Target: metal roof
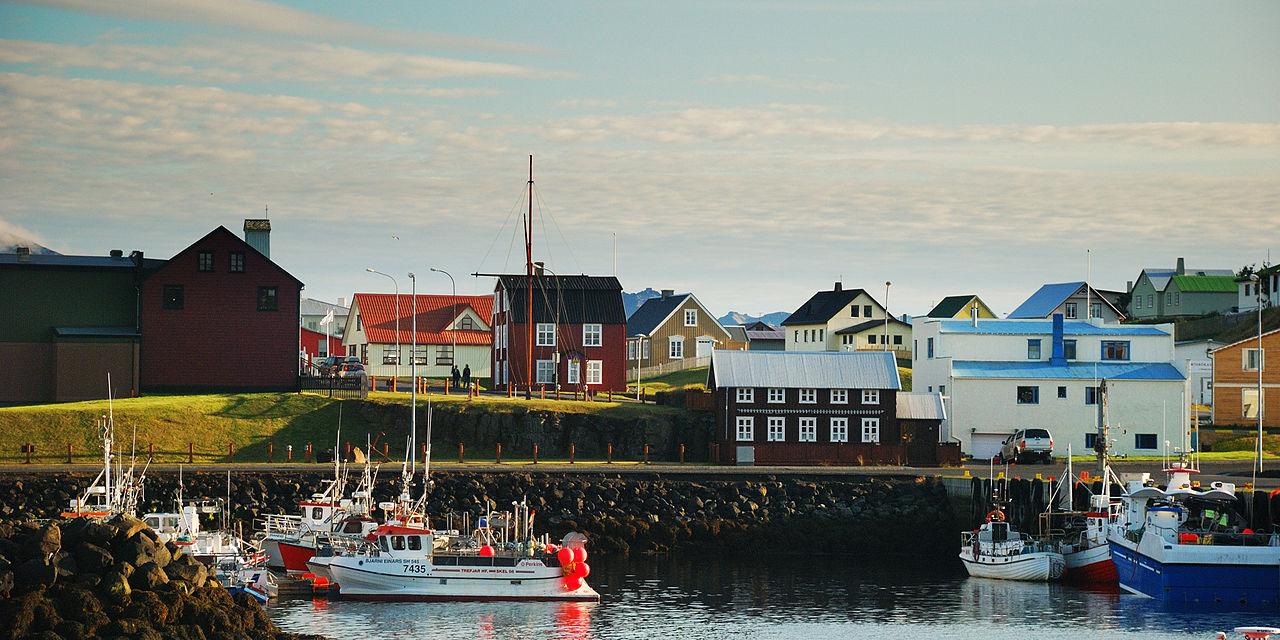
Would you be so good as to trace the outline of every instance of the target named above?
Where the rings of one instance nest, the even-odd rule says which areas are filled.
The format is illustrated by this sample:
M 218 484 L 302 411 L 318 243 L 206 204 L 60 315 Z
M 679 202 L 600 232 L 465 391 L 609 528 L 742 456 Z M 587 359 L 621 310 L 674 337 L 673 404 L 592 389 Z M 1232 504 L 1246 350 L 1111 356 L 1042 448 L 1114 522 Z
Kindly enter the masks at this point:
M 821 291 L 817 292 L 805 303 L 781 323 L 785 326 L 790 325 L 820 324 L 825 323 L 847 306 L 859 295 L 866 292 L 862 289 L 839 289 L 841 290 Z
M 59 337 L 120 337 L 137 338 L 142 336 L 134 326 L 104 326 L 102 327 L 54 327 L 55 335 Z
M 738 325 L 737 325 L 723 327 L 730 336 L 733 341 L 746 343 L 748 340 L 747 334 L 743 326 Z
M 770 330 L 746 330 L 745 332 L 749 341 L 765 341 L 770 340 L 785 341 L 785 331 L 778 329 L 772 329 Z
M 942 420 L 947 419 L 945 407 L 941 393 L 909 392 L 899 392 L 896 396 L 896 418 L 901 419 Z
M 91 268 L 100 269 L 133 269 L 135 265 L 131 257 L 127 255 L 118 258 L 109 256 L 90 256 L 51 254 L 31 254 L 27 260 L 19 260 L 18 255 L 11 253 L 0 253 L 0 265 L 9 265 L 41 267 Z M 143 269 L 154 269 L 164 265 L 168 261 L 161 259 L 143 258 Z
M 533 313 L 535 322 L 558 322 L 562 324 L 600 323 L 605 324 L 626 324 L 627 320 L 622 297 L 622 288 L 617 278 L 612 276 L 568 275 L 564 276 L 542 275 L 534 277 Z M 500 275 L 497 286 L 507 292 L 512 322 L 525 323 L 526 305 L 525 294 L 527 277 L 523 275 Z
M 952 378 L 1012 379 L 1096 379 L 1119 380 L 1157 380 L 1180 381 L 1185 378 L 1172 364 L 1159 362 L 1070 362 L 1064 365 L 1054 365 L 1047 361 L 1019 361 L 1001 362 L 979 361 L 952 361 Z
M 627 336 L 636 336 L 640 334 L 651 335 L 658 326 L 669 317 L 674 310 L 685 302 L 690 294 L 686 293 L 646 299 L 627 320 Z
M 1046 318 L 1050 316 L 1057 307 L 1086 286 L 1085 282 L 1045 284 L 1006 317 L 1010 319 L 1023 319 Z M 1113 303 L 1104 296 L 1097 289 L 1089 287 L 1094 298 L 1108 305 L 1118 315 L 1122 317 L 1126 315 L 1115 307 Z
M 976 294 L 964 294 L 944 297 L 925 317 L 940 318 L 953 318 L 962 310 L 966 309 L 970 301 L 977 297 Z
M 1179 291 L 1186 293 L 1190 292 L 1199 293 L 1205 292 L 1212 293 L 1237 293 L 1237 284 L 1234 276 L 1196 275 L 1177 275 L 1172 278 L 1173 283 L 1177 285 Z
M 828 388 L 901 389 L 901 384 L 894 354 L 887 352 L 813 352 L 717 350 L 713 352 L 709 378 L 718 387 Z
M 970 320 L 939 320 L 939 333 L 993 335 L 1052 335 L 1052 320 L 1043 320 L 979 319 L 976 325 Z M 1133 336 L 1148 336 L 1171 335 L 1155 325 L 1145 325 L 1095 324 L 1079 320 L 1065 320 L 1063 331 L 1064 335 Z
M 311 298 L 303 298 L 300 304 L 300 315 L 325 315 L 328 311 L 332 310 L 336 316 L 345 316 L 350 308 L 324 301 Z
M 417 294 L 417 343 L 431 345 L 451 344 L 468 345 L 492 345 L 492 333 L 488 330 L 455 330 L 447 328 L 469 306 L 487 326 L 492 320 L 493 295 L 478 296 Z M 396 294 L 355 293 L 352 306 L 358 308 L 367 343 L 396 344 Z M 414 295 L 402 293 L 399 297 L 399 327 L 401 344 L 411 344 L 415 339 L 412 331 Z
M 1147 267 L 1142 270 L 1139 277 L 1144 273 L 1153 287 L 1158 291 L 1163 292 L 1167 287 L 1172 278 L 1178 274 L 1176 268 Z M 1234 276 L 1235 272 L 1229 269 L 1201 269 L 1183 268 L 1183 274 L 1191 276 Z
M 885 324 L 885 319 L 879 319 L 875 320 L 871 320 L 857 324 L 835 331 L 835 335 L 856 334 L 874 328 L 883 328 Z M 906 326 L 910 326 L 909 324 L 895 318 L 889 318 L 891 324 L 896 324 Z

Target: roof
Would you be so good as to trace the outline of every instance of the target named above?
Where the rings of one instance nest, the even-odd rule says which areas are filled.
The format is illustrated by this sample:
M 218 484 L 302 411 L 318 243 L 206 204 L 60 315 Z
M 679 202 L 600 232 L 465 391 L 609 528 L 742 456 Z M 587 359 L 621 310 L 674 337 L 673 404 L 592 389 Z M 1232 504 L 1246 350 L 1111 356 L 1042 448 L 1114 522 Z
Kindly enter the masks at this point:
M 349 308 L 324 301 L 310 298 L 303 298 L 300 304 L 300 315 L 324 315 L 330 310 L 334 311 L 335 316 L 341 315 L 345 316 Z
M 191 252 L 198 250 L 204 242 L 213 236 L 223 234 L 231 238 L 246 251 L 251 251 L 258 254 L 264 260 L 276 269 L 283 275 L 291 280 L 301 289 L 305 284 L 269 257 L 248 243 L 244 239 L 232 232 L 223 225 L 220 225 L 214 229 L 186 247 L 170 258 L 169 263 L 180 264 L 179 258 Z
M 1069 298 L 1086 286 L 1086 282 L 1069 282 L 1044 285 L 1007 316 L 1010 319 L 1047 318 L 1059 306 Z M 1093 297 L 1107 304 L 1118 315 L 1124 318 L 1125 314 L 1115 307 L 1113 303 L 1095 289 L 1090 287 Z
M 938 318 L 954 318 L 958 313 L 966 308 L 969 302 L 976 297 L 976 294 L 964 294 L 944 297 L 925 317 Z
M 941 393 L 907 392 L 899 392 L 896 396 L 897 407 L 895 416 L 899 419 L 936 420 L 945 420 L 947 416 Z
M 870 329 L 884 327 L 885 323 L 885 319 L 876 319 L 867 321 L 838 330 L 834 332 L 836 335 L 853 334 L 857 334 Z M 895 318 L 889 317 L 890 323 L 909 327 L 910 325 Z
M 866 292 L 862 289 L 839 289 L 841 290 L 819 291 L 781 323 L 785 326 L 790 325 L 820 324 L 825 323 L 846 307 L 859 295 Z
M 471 308 L 487 326 L 492 315 L 493 297 L 488 295 L 479 296 L 420 294 L 416 296 L 417 316 L 417 344 L 450 344 L 455 342 L 460 345 L 492 345 L 492 336 L 489 330 L 454 330 L 446 328 L 467 308 Z M 370 343 L 392 344 L 396 343 L 396 294 L 356 293 L 353 298 L 353 308 L 358 307 L 366 340 Z M 399 325 L 401 344 L 412 343 L 414 337 L 412 332 L 414 296 L 402 293 L 399 297 L 400 320 Z
M 895 358 L 891 352 L 804 352 L 717 350 L 713 352 L 709 376 L 718 387 L 828 388 L 901 389 L 901 384 Z
M 1177 285 L 1179 291 L 1183 293 L 1193 292 L 1198 293 L 1228 293 L 1235 294 L 1237 290 L 1237 284 L 1234 276 L 1222 276 L 1208 275 L 1204 276 L 1192 275 L 1177 275 L 1172 278 L 1173 283 Z
M 731 340 L 744 343 L 748 341 L 745 328 L 738 325 L 724 327 L 725 331 L 730 335 Z
M 135 338 L 141 337 L 140 332 L 133 326 L 103 326 L 101 327 L 53 327 L 54 332 L 57 337 L 113 337 L 118 338 L 122 337 Z
M 785 331 L 780 329 L 754 330 L 748 328 L 745 332 L 749 341 L 768 341 L 770 340 L 785 341 Z
M 28 260 L 20 261 L 16 253 L 0 253 L 0 266 L 8 265 L 42 267 L 51 267 L 109 269 L 133 269 L 135 266 L 132 258 L 127 255 L 119 258 L 108 256 L 88 256 L 53 254 L 31 254 Z M 155 269 L 164 265 L 168 261 L 161 259 L 143 258 L 143 269 Z
M 1056 365 L 1046 361 L 1021 361 L 1003 362 L 981 361 L 952 361 L 952 378 L 1025 379 L 1081 379 L 1183 381 L 1184 377 L 1172 364 L 1159 362 L 1069 362 L 1064 365 Z
M 534 277 L 533 313 L 535 322 L 558 322 L 564 324 L 598 323 L 605 324 L 626 324 L 627 320 L 622 297 L 622 287 L 615 276 L 568 275 L 564 276 L 542 275 Z M 499 275 L 497 287 L 507 292 L 512 323 L 526 323 L 526 303 L 525 294 L 528 278 L 524 275 Z
M 1173 277 L 1178 275 L 1176 267 L 1147 267 L 1140 272 L 1140 276 L 1145 274 L 1153 287 L 1158 291 L 1163 292 Z M 1184 268 L 1184 274 L 1194 276 L 1235 276 L 1234 270 L 1226 269 L 1202 269 Z
M 1256 334 L 1254 335 L 1225 345 L 1212 350 L 1211 353 L 1215 353 L 1234 347 L 1243 343 L 1247 343 L 1251 342 L 1256 344 L 1260 337 Z M 1280 327 L 1263 333 L 1262 336 L 1264 338 L 1280 331 Z M 1264 369 L 1268 368 L 1264 360 Z
M 671 316 L 671 314 L 689 298 L 691 294 L 677 294 L 664 297 L 646 299 L 627 320 L 627 336 L 635 336 L 641 334 L 650 335 Z
M 1053 320 L 1028 320 L 982 319 L 975 325 L 969 320 L 938 320 L 940 333 L 994 335 L 1051 335 L 1053 331 Z M 1105 324 L 1095 324 L 1081 320 L 1063 320 L 1063 334 L 1068 336 L 1077 335 L 1120 336 L 1165 336 L 1170 334 L 1157 325 Z

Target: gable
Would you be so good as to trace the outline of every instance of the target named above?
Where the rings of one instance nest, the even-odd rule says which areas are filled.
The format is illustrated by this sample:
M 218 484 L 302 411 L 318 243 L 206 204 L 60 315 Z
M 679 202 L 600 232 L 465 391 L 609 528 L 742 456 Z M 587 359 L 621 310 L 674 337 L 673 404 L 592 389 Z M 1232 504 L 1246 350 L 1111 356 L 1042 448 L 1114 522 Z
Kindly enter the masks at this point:
M 246 262 L 252 261 L 264 265 L 270 270 L 291 280 L 300 288 L 304 286 L 302 282 L 224 226 L 220 225 L 172 257 L 169 261 L 149 275 L 148 279 L 167 273 L 183 271 L 194 271 L 195 254 L 215 243 L 229 244 L 237 251 L 246 253 Z M 217 266 L 214 271 L 225 273 L 225 266 Z M 246 265 L 246 274 L 251 272 Z M 244 274 L 236 274 L 237 277 Z M 225 256 L 220 259 L 226 260 Z

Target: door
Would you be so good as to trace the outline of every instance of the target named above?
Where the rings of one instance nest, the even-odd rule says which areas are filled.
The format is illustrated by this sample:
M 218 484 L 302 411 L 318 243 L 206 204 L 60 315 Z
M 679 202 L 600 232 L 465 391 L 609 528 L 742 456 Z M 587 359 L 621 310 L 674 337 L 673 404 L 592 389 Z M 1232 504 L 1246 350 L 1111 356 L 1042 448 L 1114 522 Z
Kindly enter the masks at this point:
M 696 357 L 701 358 L 711 356 L 714 348 L 714 339 L 707 337 L 699 337 L 696 342 Z
M 980 460 L 984 461 L 989 460 L 1000 452 L 1001 447 L 1008 434 L 990 433 L 972 433 L 969 453 L 975 461 Z

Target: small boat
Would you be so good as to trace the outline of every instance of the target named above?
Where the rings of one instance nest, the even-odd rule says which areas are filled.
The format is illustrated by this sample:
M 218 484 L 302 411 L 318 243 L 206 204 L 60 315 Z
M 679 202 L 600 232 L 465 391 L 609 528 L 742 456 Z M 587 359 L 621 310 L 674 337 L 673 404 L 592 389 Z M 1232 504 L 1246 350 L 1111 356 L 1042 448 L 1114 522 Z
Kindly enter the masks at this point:
M 1065 559 L 1053 544 L 1037 540 L 1016 530 L 1005 518 L 1003 511 L 995 510 L 988 515 L 985 523 L 978 530 L 962 533 L 962 542 L 959 556 L 970 576 L 1010 580 L 1049 581 L 1061 578 L 1065 570 Z
M 69 501 L 68 508 L 60 513 L 61 517 L 70 519 L 82 517 L 100 521 L 122 514 L 133 515 L 136 511 L 139 499 L 144 487 L 146 470 L 149 466 L 149 461 L 140 471 L 136 471 L 136 428 L 134 436 L 134 454 L 130 454 L 130 464 L 125 468 L 123 457 L 115 455 L 113 450 L 115 434 L 110 379 L 108 373 L 108 414 L 96 420 L 103 448 L 103 469 L 80 496 Z
M 1105 450 L 1101 452 L 1102 470 L 1102 492 L 1088 495 L 1090 505 L 1087 511 L 1074 510 L 1076 478 L 1071 460 L 1071 449 L 1069 445 L 1067 466 L 1061 479 L 1056 485 L 1048 501 L 1049 507 L 1040 516 L 1040 533 L 1056 544 L 1065 561 L 1065 579 L 1074 583 L 1115 585 L 1117 576 L 1107 539 L 1109 529 L 1120 507 L 1119 501 L 1111 495 L 1112 481 L 1119 482 L 1105 461 Z M 1060 509 L 1055 509 L 1055 502 L 1060 502 Z

